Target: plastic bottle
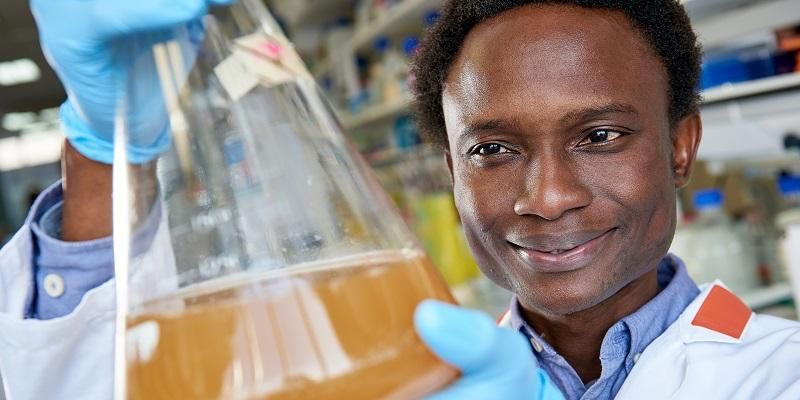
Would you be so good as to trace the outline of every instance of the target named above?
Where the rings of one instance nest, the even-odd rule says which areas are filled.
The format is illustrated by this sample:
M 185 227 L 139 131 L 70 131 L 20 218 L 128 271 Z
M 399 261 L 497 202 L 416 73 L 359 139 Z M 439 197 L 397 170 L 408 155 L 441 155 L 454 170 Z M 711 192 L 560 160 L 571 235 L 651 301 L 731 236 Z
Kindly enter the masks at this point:
M 400 101 L 401 97 L 405 91 L 406 81 L 408 74 L 410 61 L 400 49 L 390 45 L 384 52 L 384 63 L 385 67 L 384 72 L 383 95 L 382 99 L 384 103 L 393 103 Z
M 780 214 L 785 218 L 795 216 L 793 219 L 800 218 L 797 213 L 800 213 L 800 176 L 790 176 L 781 177 L 779 180 L 778 185 L 783 201 L 784 206 L 783 207 L 784 212 Z
M 330 101 L 340 109 L 346 109 L 351 95 L 354 91 L 351 84 L 351 80 L 358 80 L 350 77 L 351 70 L 355 70 L 355 61 L 347 50 L 346 45 L 354 35 L 353 25 L 348 18 L 340 17 L 332 24 L 326 28 L 323 50 L 327 64 L 327 70 L 317 78 Z
M 425 14 L 424 19 L 424 25 L 426 29 L 427 29 L 433 26 L 439 19 L 442 13 L 438 10 L 432 10 Z
M 397 119 L 394 124 L 393 135 L 395 147 L 400 150 L 408 150 L 416 147 L 421 144 L 421 139 L 418 130 L 414 121 L 410 116 L 404 116 Z
M 781 259 L 782 273 L 788 280 L 794 284 L 796 295 L 800 301 L 800 255 L 797 250 L 800 246 L 800 241 L 796 240 L 800 237 L 800 176 L 785 176 L 779 179 L 778 185 L 783 201 L 783 211 L 776 216 L 776 226 L 782 234 L 779 244 L 779 252 Z
M 386 56 L 391 44 L 390 38 L 383 36 L 375 40 L 373 47 L 377 57 L 376 61 L 371 64 L 369 68 L 369 86 L 370 102 L 378 104 L 383 103 L 385 94 L 387 73 L 386 62 Z
M 415 36 L 409 36 L 404 39 L 403 44 L 403 51 L 406 61 L 404 68 L 400 70 L 399 79 L 400 77 L 404 95 L 409 95 L 411 91 L 415 77 L 410 70 L 410 63 L 419 47 L 419 38 Z
M 752 241 L 748 240 L 724 212 L 723 207 L 724 200 L 722 191 L 715 189 L 696 191 L 694 198 L 694 205 L 699 214 L 697 220 L 687 227 L 688 235 L 685 239 L 686 251 L 685 259 L 689 273 L 698 283 L 708 283 L 719 279 L 731 289 L 740 294 L 748 292 L 759 286 L 756 255 Z

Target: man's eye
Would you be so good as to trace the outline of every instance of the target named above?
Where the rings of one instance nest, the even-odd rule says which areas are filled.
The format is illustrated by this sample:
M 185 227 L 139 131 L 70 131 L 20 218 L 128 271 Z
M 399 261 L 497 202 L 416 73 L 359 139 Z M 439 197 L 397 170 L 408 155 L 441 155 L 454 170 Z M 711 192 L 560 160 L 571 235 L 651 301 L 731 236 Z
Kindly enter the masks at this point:
M 599 144 L 612 141 L 617 139 L 623 135 L 621 133 L 604 129 L 596 130 L 590 133 L 579 145 L 580 146 L 590 144 Z
M 487 156 L 495 155 L 508 152 L 508 149 L 501 145 L 496 143 L 490 143 L 481 145 L 475 147 L 471 153 L 474 155 Z

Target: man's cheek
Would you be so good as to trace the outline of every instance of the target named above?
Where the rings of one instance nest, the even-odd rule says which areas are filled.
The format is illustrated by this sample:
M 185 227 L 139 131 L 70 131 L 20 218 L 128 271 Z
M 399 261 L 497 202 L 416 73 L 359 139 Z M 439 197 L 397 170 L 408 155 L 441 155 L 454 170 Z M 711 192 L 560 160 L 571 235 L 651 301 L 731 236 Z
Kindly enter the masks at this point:
M 478 200 L 479 198 L 473 190 L 466 190 L 463 188 L 456 187 L 454 190 L 455 202 L 463 225 L 480 230 L 481 220 L 481 205 Z
M 490 184 L 491 179 L 476 179 L 465 183 L 464 187 L 457 188 L 455 192 L 456 199 L 456 205 L 462 215 L 462 219 L 468 219 L 471 224 L 479 226 L 481 232 L 485 232 L 492 226 L 496 224 L 501 215 L 509 209 L 513 211 L 513 207 L 509 208 L 505 203 L 507 202 L 507 193 L 502 193 L 502 189 L 498 189 L 495 185 Z

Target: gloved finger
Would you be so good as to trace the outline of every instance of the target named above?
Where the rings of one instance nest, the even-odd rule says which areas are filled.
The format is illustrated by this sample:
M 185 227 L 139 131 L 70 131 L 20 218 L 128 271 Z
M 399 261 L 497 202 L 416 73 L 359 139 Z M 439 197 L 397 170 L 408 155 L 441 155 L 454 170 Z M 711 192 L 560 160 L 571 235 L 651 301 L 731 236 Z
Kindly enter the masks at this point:
M 238 0 L 30 0 L 30 8 L 41 29 L 59 31 L 59 27 L 69 30 L 71 37 L 93 40 L 102 42 L 111 38 L 140 32 L 158 30 L 188 22 L 205 14 L 209 5 L 232 4 Z M 80 24 L 67 26 L 75 18 L 80 18 Z
M 94 18 L 96 39 L 107 39 L 142 32 L 159 30 L 176 26 L 188 22 L 201 16 L 208 11 L 208 0 L 93 0 L 94 6 L 92 10 Z
M 498 327 L 486 314 L 435 301 L 424 301 L 415 311 L 415 324 L 418 334 L 434 353 L 443 360 L 461 370 L 465 376 L 476 375 L 507 375 L 509 370 L 523 371 L 536 369 L 535 360 L 526 341 L 521 334 L 508 329 Z

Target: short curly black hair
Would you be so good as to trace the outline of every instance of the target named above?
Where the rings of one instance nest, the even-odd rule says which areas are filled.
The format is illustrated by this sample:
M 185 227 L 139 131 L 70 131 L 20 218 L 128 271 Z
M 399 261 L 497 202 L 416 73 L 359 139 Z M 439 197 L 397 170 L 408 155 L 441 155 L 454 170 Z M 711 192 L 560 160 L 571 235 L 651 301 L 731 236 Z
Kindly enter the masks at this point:
M 483 22 L 510 10 L 527 5 L 563 5 L 620 12 L 624 14 L 640 32 L 662 62 L 668 75 L 670 91 L 670 121 L 673 125 L 685 117 L 698 111 L 700 102 L 699 89 L 701 48 L 686 12 L 678 0 L 450 0 L 446 5 L 439 20 L 428 32 L 413 62 L 412 69 L 416 77 L 414 88 L 414 112 L 421 131 L 432 143 L 447 146 L 447 137 L 442 104 L 442 94 L 451 66 L 456 59 L 467 36 L 471 30 Z

